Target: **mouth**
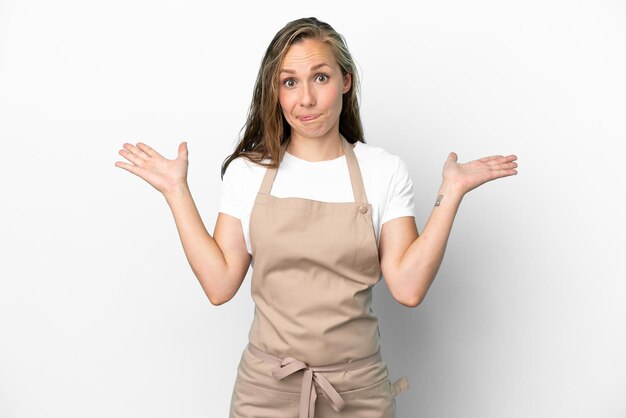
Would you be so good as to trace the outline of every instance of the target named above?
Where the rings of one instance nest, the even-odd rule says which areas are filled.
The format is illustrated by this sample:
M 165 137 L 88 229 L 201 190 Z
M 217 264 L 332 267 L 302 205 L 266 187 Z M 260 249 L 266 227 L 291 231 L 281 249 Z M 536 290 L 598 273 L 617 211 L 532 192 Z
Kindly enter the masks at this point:
M 302 115 L 298 117 L 301 121 L 308 121 L 313 120 L 319 117 L 321 115 Z

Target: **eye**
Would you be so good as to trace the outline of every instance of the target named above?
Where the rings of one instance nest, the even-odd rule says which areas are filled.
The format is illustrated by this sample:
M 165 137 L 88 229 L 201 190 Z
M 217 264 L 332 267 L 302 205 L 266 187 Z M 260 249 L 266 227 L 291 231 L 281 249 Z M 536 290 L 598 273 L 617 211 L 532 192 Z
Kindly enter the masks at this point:
M 293 87 L 295 85 L 295 81 L 293 79 L 289 78 L 284 80 L 283 81 L 283 85 L 285 85 L 287 87 Z
M 326 82 L 328 79 L 329 78 L 328 75 L 321 73 L 322 74 L 318 74 L 318 79 L 322 79 L 319 81 L 323 82 Z

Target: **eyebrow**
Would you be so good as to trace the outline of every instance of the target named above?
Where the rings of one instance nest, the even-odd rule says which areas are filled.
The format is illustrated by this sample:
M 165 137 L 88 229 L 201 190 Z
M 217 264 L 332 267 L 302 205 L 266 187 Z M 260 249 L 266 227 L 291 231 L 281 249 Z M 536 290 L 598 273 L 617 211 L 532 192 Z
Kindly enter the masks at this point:
M 324 63 L 321 63 L 310 67 L 310 71 L 313 71 L 325 66 L 330 67 L 328 64 Z M 293 74 L 296 72 L 290 69 L 282 69 L 281 68 L 280 73 L 288 73 Z

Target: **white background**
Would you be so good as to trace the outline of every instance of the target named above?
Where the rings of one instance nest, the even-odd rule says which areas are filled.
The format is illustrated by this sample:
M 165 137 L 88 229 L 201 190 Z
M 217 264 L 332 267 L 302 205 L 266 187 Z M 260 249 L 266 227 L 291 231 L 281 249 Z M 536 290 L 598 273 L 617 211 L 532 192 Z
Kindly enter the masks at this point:
M 188 265 L 170 211 L 163 197 L 144 180 L 114 165 L 124 142 L 144 142 L 173 159 L 180 141 L 189 141 L 190 188 L 209 232 L 213 232 L 219 201 L 221 163 L 234 147 L 246 115 L 261 58 L 274 34 L 291 19 L 314 16 L 329 23 L 345 36 L 362 74 L 362 114 L 367 142 L 404 157 L 415 185 L 417 223 L 420 234 L 433 208 L 445 158 L 453 150 L 463 162 L 494 154 L 517 154 L 520 174 L 490 182 L 467 194 L 457 214 L 442 267 L 423 303 L 413 310 L 396 303 L 382 281 L 375 289 L 374 311 L 379 314 L 383 354 L 393 379 L 407 375 L 412 386 L 396 398 L 399 418 L 621 418 L 626 416 L 626 311 L 623 147 L 626 109 L 626 5 L 617 1 L 531 1 L 306 2 L 211 3 L 183 1 L 0 1 L 0 214 L 0 418 L 226 417 L 237 366 L 253 316 L 249 274 L 233 301 L 218 307 L 211 305 Z

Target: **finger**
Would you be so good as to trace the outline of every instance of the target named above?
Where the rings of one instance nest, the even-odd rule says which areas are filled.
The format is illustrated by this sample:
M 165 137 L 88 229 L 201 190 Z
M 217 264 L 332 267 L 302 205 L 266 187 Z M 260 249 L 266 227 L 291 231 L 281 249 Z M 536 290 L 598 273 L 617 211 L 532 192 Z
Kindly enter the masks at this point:
M 178 151 L 178 155 L 179 159 L 181 157 L 188 158 L 188 153 L 187 142 L 185 141 L 180 144 L 179 143 Z
M 509 162 L 517 160 L 517 156 L 513 155 L 509 155 L 507 156 L 500 156 L 497 160 L 502 163 L 505 162 Z
M 485 163 L 493 160 L 499 158 L 504 157 L 501 155 L 495 155 L 491 156 L 485 157 L 479 159 L 480 162 L 484 162 Z
M 518 166 L 518 164 L 514 162 L 506 162 L 508 163 L 493 164 L 488 167 L 493 171 L 496 170 L 505 170 L 514 168 Z
M 505 169 L 503 170 L 495 170 L 491 172 L 493 179 L 495 179 L 499 178 L 518 174 L 517 170 L 513 169 Z
M 517 158 L 514 156 L 508 156 L 506 157 L 497 157 L 488 161 L 483 163 L 484 164 L 486 165 L 491 169 L 512 168 L 511 167 L 516 167 L 509 164 L 517 164 L 512 162 Z
M 155 150 L 146 144 L 139 142 L 138 141 L 137 146 L 138 148 L 145 152 L 145 154 L 151 157 L 161 157 L 161 155 Z
M 140 167 L 144 164 L 145 160 L 139 156 L 126 149 L 119 150 L 119 154 L 130 161 L 136 166 Z
M 122 162 L 116 161 L 115 164 L 116 167 L 122 168 L 138 176 L 143 178 L 143 174 L 145 170 L 140 167 L 138 167 L 134 165 Z
M 130 152 L 131 152 L 139 157 L 143 159 L 150 159 L 149 155 L 133 144 L 125 143 L 123 147 Z

